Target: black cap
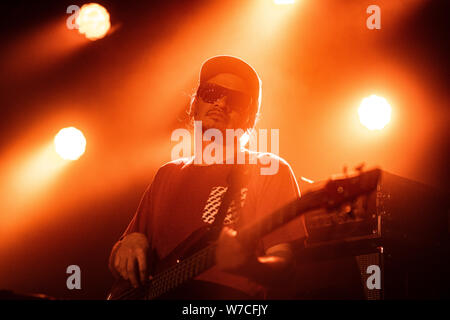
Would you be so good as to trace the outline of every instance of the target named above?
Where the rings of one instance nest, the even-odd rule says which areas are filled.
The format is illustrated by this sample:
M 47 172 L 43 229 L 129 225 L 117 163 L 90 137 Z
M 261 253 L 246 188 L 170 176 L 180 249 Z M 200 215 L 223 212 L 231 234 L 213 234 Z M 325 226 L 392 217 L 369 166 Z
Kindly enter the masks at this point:
M 252 97 L 251 114 L 249 118 L 248 129 L 253 128 L 255 120 L 260 108 L 261 92 L 261 81 L 257 73 L 251 66 L 241 59 L 233 56 L 223 55 L 211 57 L 203 63 L 200 73 L 200 84 L 221 73 L 230 73 L 240 77 L 245 81 L 249 88 L 251 97 Z

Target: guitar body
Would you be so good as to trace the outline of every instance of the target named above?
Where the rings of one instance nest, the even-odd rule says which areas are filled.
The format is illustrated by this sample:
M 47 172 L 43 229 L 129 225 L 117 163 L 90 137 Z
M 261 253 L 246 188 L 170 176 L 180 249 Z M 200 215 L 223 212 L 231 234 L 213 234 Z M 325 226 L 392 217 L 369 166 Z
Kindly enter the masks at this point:
M 188 257 L 206 247 L 216 240 L 216 234 L 211 233 L 210 226 L 205 226 L 195 231 L 184 241 L 173 250 L 170 254 L 155 265 L 152 274 L 155 275 L 159 274 L 178 264 Z M 142 285 L 138 288 L 132 288 L 130 281 L 121 278 L 116 280 L 109 292 L 107 299 L 110 300 L 147 300 L 147 293 L 152 281 Z M 170 299 L 171 295 L 170 293 L 160 296 L 159 299 Z M 150 261 L 148 261 L 148 265 L 150 265 Z M 174 291 L 175 297 L 177 295 Z

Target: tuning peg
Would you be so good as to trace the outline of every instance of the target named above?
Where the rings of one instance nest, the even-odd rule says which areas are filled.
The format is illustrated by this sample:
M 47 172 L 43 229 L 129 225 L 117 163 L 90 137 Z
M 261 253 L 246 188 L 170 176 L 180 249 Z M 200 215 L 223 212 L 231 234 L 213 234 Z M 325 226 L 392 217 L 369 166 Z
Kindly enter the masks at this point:
M 355 170 L 361 173 L 362 173 L 363 170 L 365 166 L 365 163 L 364 162 L 359 165 L 355 167 Z

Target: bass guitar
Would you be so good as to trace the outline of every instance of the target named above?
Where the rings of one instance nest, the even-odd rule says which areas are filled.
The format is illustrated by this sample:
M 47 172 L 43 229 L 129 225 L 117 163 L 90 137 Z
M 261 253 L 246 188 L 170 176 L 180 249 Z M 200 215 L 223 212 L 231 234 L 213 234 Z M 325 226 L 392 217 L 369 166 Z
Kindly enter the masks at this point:
M 153 278 L 145 284 L 137 288 L 132 287 L 129 281 L 121 279 L 116 281 L 109 293 L 107 300 L 113 300 L 130 299 L 134 300 L 141 299 L 150 300 L 163 297 L 170 292 L 191 280 L 214 265 L 215 261 L 216 239 L 211 239 L 208 226 L 195 232 L 158 264 L 153 273 Z M 323 208 L 333 210 L 375 190 L 381 174 L 381 169 L 374 169 L 354 176 L 337 179 L 330 179 L 323 188 L 305 193 L 302 197 L 291 202 L 260 220 L 239 231 L 237 238 L 243 246 L 251 247 L 256 240 L 278 228 L 295 218 L 300 216 L 312 210 Z

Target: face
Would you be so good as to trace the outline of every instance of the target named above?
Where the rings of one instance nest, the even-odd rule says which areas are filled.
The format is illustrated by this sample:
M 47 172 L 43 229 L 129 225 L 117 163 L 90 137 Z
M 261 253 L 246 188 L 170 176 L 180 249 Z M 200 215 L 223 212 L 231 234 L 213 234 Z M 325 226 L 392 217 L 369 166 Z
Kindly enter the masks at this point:
M 225 95 L 212 101 L 206 101 L 197 95 L 195 105 L 196 114 L 193 118 L 197 121 L 202 121 L 202 126 L 204 130 L 215 128 L 225 132 L 225 129 L 236 129 L 241 128 L 245 130 L 245 125 L 248 119 L 248 103 L 237 108 L 238 104 L 236 104 L 237 99 L 233 99 L 234 97 L 228 97 Z M 249 91 L 243 79 L 235 75 L 226 73 L 222 73 L 217 75 L 206 82 L 206 86 L 217 85 L 237 92 L 237 96 L 243 94 L 248 96 L 247 92 Z

